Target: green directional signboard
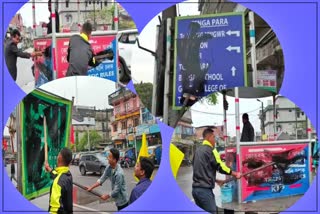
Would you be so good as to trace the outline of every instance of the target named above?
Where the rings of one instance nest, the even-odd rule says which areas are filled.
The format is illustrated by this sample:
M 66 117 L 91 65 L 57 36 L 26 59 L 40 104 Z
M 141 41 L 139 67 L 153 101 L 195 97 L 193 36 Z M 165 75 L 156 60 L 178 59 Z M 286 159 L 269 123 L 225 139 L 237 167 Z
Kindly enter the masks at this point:
M 57 156 L 60 150 L 68 145 L 69 139 L 72 102 L 63 98 L 48 93 L 42 90 L 37 89 L 25 97 L 20 104 L 21 120 L 21 144 L 22 162 L 20 163 L 22 166 L 22 193 L 28 200 L 49 192 L 52 181 L 50 174 L 45 171 L 44 164 L 45 158 L 44 127 L 43 123 L 44 117 L 46 118 L 47 130 L 48 158 L 49 165 L 53 168 L 56 167 L 57 160 Z

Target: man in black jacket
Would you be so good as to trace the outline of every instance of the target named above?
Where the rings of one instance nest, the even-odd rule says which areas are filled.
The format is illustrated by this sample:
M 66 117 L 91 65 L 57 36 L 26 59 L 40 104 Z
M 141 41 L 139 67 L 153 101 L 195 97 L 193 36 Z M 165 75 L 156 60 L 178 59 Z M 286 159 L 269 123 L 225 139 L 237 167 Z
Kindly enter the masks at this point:
M 72 158 L 72 152 L 67 148 L 63 148 L 60 152 L 57 158 L 57 166 L 55 169 L 51 169 L 48 163 L 45 163 L 45 167 L 46 171 L 50 172 L 53 179 L 54 179 L 50 189 L 49 210 L 48 208 L 49 213 L 54 214 L 66 214 L 73 213 L 73 198 L 72 194 L 73 190 L 73 180 L 69 168 Z
M 223 174 L 231 175 L 239 179 L 241 178 L 241 173 L 233 171 L 222 162 L 219 154 L 215 146 L 215 138 L 213 130 L 208 128 L 203 131 L 203 136 L 204 140 L 202 144 L 197 149 L 194 156 L 193 163 L 193 173 L 192 194 L 196 204 L 201 208 L 206 211 L 212 213 L 216 213 L 217 208 L 216 207 L 215 196 L 212 191 L 215 187 L 215 183 L 222 184 L 222 181 L 216 179 L 216 173 L 217 171 Z
M 5 47 L 5 58 L 6 64 L 11 75 L 15 82 L 17 78 L 17 59 L 18 57 L 30 59 L 29 58 L 36 56 L 36 53 L 29 53 L 20 51 L 17 46 L 20 42 L 21 40 L 21 36 L 20 32 L 16 29 L 14 29 L 11 33 L 11 39 L 6 42 Z
M 240 142 L 253 142 L 254 140 L 254 129 L 250 122 L 249 121 L 249 117 L 247 113 L 244 113 L 242 117 L 243 125 L 244 125 L 242 131 Z
M 92 30 L 92 26 L 89 22 L 85 22 L 82 27 L 81 34 L 79 35 L 74 35 L 70 38 L 67 59 L 69 63 L 69 65 L 66 76 L 78 76 L 76 75 L 87 76 L 88 66 L 96 67 L 98 64 L 95 60 L 94 56 L 93 51 L 89 42 Z

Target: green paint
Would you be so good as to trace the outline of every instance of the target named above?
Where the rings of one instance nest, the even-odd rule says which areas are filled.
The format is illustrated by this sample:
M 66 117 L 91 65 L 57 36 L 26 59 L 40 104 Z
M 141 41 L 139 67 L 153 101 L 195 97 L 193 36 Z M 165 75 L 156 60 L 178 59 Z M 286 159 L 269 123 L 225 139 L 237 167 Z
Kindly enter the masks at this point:
M 40 90 L 35 90 L 23 99 L 20 105 L 21 117 L 21 130 L 22 176 L 22 194 L 28 199 L 34 198 L 49 192 L 52 181 L 49 173 L 46 172 L 44 168 L 44 136 L 43 117 L 46 116 L 47 124 L 48 161 L 52 168 L 56 167 L 57 157 L 60 150 L 68 145 L 69 141 L 70 124 L 71 116 L 71 108 L 72 102 L 52 95 Z

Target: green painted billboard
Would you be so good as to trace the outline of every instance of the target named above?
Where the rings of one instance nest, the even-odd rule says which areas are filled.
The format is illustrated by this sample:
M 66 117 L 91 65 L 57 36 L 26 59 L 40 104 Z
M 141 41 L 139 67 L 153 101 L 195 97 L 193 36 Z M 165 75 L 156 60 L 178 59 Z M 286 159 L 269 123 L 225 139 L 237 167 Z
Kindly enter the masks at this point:
M 52 181 L 50 174 L 45 171 L 44 164 L 45 159 L 44 142 L 44 133 L 43 120 L 46 116 L 47 130 L 48 158 L 49 165 L 53 168 L 56 167 L 57 157 L 60 150 L 68 145 L 69 141 L 70 127 L 72 108 L 72 102 L 42 90 L 35 90 L 24 98 L 20 105 L 21 125 L 21 141 L 22 165 L 21 169 L 22 179 L 22 194 L 28 199 L 32 199 L 49 192 Z

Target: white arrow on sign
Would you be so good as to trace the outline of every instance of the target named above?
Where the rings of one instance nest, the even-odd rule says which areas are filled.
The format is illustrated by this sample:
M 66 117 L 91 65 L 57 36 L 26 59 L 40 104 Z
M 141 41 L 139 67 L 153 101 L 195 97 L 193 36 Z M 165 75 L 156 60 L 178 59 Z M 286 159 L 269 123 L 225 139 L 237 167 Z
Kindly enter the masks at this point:
M 233 35 L 237 35 L 235 36 L 240 37 L 240 31 L 232 31 L 230 30 L 225 33 L 230 36 Z
M 231 68 L 232 74 L 233 78 L 236 74 L 236 68 L 234 66 Z
M 238 46 L 232 47 L 234 46 L 228 46 L 226 49 L 229 51 L 237 51 L 237 53 L 240 53 L 240 47 Z

